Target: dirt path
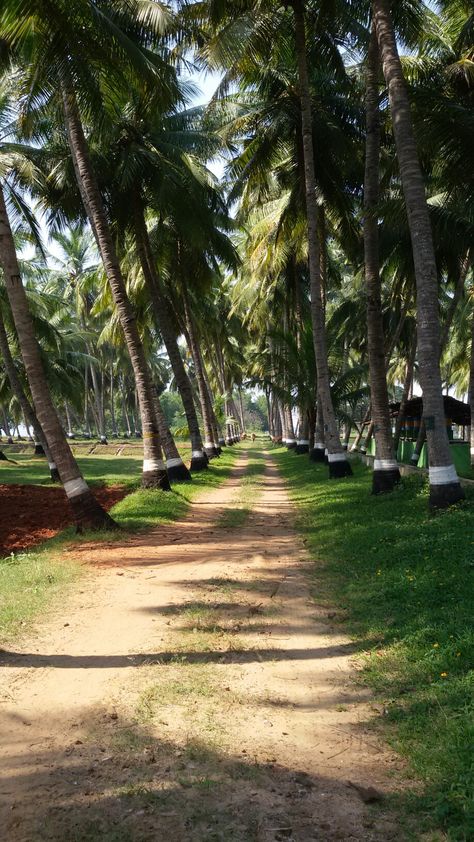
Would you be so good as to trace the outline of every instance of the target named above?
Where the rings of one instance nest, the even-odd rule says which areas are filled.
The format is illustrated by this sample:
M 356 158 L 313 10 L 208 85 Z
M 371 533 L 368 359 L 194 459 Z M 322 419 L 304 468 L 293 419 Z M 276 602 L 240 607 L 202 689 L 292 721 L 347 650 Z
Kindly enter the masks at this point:
M 366 804 L 348 781 L 387 793 L 394 788 L 395 762 L 365 726 L 371 715 L 369 703 L 353 683 L 353 645 L 331 627 L 330 613 L 310 600 L 306 575 L 309 562 L 291 524 L 292 510 L 284 487 L 268 453 L 262 490 L 247 523 L 236 530 L 218 527 L 219 516 L 234 504 L 247 459 L 243 452 L 229 482 L 198 500 L 185 520 L 120 545 L 81 548 L 82 559 L 96 566 L 67 605 L 30 640 L 0 658 L 0 827 L 7 842 L 50 840 L 57 842 L 141 842 L 145 840 L 251 842 L 330 840 L 401 840 L 401 831 L 381 807 Z

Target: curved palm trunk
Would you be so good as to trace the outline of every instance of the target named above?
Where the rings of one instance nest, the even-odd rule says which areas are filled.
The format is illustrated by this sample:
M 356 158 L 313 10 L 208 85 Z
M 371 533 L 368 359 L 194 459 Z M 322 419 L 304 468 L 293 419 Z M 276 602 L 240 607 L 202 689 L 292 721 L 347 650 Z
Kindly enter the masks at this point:
M 378 99 L 378 79 L 379 67 L 377 37 L 373 24 L 370 40 L 366 71 L 366 142 L 364 196 L 364 245 L 367 306 L 368 356 L 372 410 L 372 421 L 365 444 L 366 452 L 369 438 L 373 430 L 376 447 L 376 453 L 372 478 L 372 493 L 376 494 L 391 491 L 400 480 L 400 472 L 394 454 L 386 373 L 379 259 L 378 224 L 380 137 L 380 125 Z
M 352 470 L 340 441 L 338 429 L 332 401 L 328 362 L 325 322 L 322 295 L 320 246 L 318 232 L 318 217 L 312 129 L 312 108 L 307 66 L 305 25 L 303 0 L 292 0 L 295 22 L 295 40 L 298 68 L 301 112 L 308 237 L 309 267 L 311 290 L 311 311 L 319 393 L 321 398 L 325 429 L 325 437 L 328 456 L 330 477 L 339 477 L 352 474 Z
M 209 459 L 215 458 L 218 454 L 218 445 L 214 438 L 209 397 L 206 384 L 201 353 L 197 339 L 193 321 L 189 306 L 187 291 L 183 283 L 183 293 L 184 313 L 186 326 L 186 330 L 185 334 L 194 364 L 200 402 L 205 437 L 204 448 L 206 454 Z
M 89 413 L 89 365 L 90 364 L 86 363 L 84 373 L 84 423 L 85 437 L 90 440 L 91 437 L 91 431 Z
M 222 451 L 220 444 L 223 438 L 223 434 L 214 409 L 214 401 L 208 375 L 207 373 L 205 364 L 200 345 L 198 347 L 200 356 L 207 396 L 210 420 L 213 433 L 212 437 L 217 449 L 217 455 L 220 455 Z
M 105 418 L 103 408 L 103 381 L 100 385 L 95 365 L 91 362 L 90 368 L 95 403 L 95 411 L 100 442 L 103 444 L 107 443 L 105 424 Z M 93 356 L 92 350 L 89 344 L 86 342 L 86 349 L 89 356 Z
M 182 482 L 191 480 L 191 474 L 182 459 L 177 448 L 173 437 L 167 423 L 158 395 L 155 400 L 155 411 L 164 452 L 166 459 L 166 465 L 170 481 Z
M 398 51 L 388 0 L 373 0 L 373 13 L 384 75 L 387 84 L 392 118 L 392 124 L 411 237 L 417 290 L 418 332 L 418 351 L 420 378 L 423 394 L 423 411 L 428 443 L 429 462 L 430 504 L 435 507 L 445 507 L 465 498 L 453 463 L 446 429 L 439 359 L 440 339 L 438 289 L 437 271 L 429 216 L 423 179 L 414 134 L 409 100 Z
M 143 463 L 142 486 L 149 488 L 160 488 L 168 491 L 170 487 L 165 464 L 163 460 L 159 432 L 154 409 L 154 388 L 136 322 L 135 314 L 128 297 L 105 211 L 92 166 L 75 96 L 71 84 L 63 81 L 61 89 L 66 130 L 77 182 L 85 209 L 97 243 L 106 275 L 115 303 L 124 335 L 134 374 L 142 423 L 144 459 Z
M 180 353 L 176 336 L 169 313 L 168 304 L 162 292 L 159 278 L 156 271 L 152 251 L 142 207 L 137 205 L 135 212 L 135 237 L 140 263 L 151 300 L 155 319 L 166 349 L 179 393 L 181 397 L 191 440 L 191 471 L 198 471 L 206 469 L 208 465 L 208 458 L 204 449 L 195 406 L 191 384 Z
M 325 442 L 324 420 L 322 408 L 322 402 L 318 392 L 316 407 L 316 420 L 315 427 L 314 444 L 310 456 L 311 460 L 317 462 L 325 462 L 325 451 L 326 447 Z
M 9 421 L 6 410 L 4 405 L 2 405 L 1 409 L 3 417 L 3 427 L 5 434 L 7 438 L 7 443 L 13 443 L 13 440 L 11 434 Z
M 110 400 L 110 410 L 111 418 L 112 434 L 114 438 L 118 438 L 118 433 L 116 420 L 115 409 L 115 382 L 114 373 L 113 362 L 110 362 L 109 372 L 110 378 L 110 392 L 109 396 Z
M 285 443 L 288 449 L 292 449 L 296 448 L 296 437 L 294 429 L 291 407 L 292 406 L 286 405 L 284 407 L 285 419 L 286 435 L 286 439 Z
M 0 351 L 11 388 L 24 414 L 25 426 L 33 428 L 35 439 L 35 454 L 44 454 L 48 462 L 51 478 L 54 481 L 59 481 L 59 474 L 50 452 L 45 436 L 37 417 L 27 397 L 17 372 L 9 345 L 2 314 L 0 308 Z
M 100 528 L 113 528 L 115 524 L 111 518 L 98 503 L 83 478 L 67 442 L 52 400 L 45 375 L 25 292 L 21 278 L 11 229 L 2 190 L 0 184 L 0 261 L 3 269 L 5 285 L 12 313 L 37 417 L 45 436 L 52 458 L 56 466 L 78 527 Z

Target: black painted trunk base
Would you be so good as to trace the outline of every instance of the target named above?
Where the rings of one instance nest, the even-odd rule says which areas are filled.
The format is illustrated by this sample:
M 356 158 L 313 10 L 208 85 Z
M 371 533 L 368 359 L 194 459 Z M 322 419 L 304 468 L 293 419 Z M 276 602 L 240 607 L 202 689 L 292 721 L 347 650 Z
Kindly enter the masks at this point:
M 347 476 L 352 476 L 353 474 L 352 468 L 350 464 L 347 459 L 342 460 L 334 462 L 328 462 L 329 468 L 329 478 L 332 479 L 341 478 Z
M 309 458 L 313 461 L 319 463 L 325 463 L 325 453 L 324 449 L 318 448 L 313 448 L 309 454 Z
M 4 451 L 0 451 L 0 461 L 9 461 L 7 457 L 3 452 Z
M 35 443 L 34 451 L 34 455 L 39 455 L 44 456 L 45 454 L 43 446 L 41 443 Z
M 184 463 L 168 467 L 167 469 L 168 477 L 170 482 L 186 482 L 192 479 L 190 472 Z
M 51 479 L 54 482 L 60 482 L 60 478 L 59 473 L 57 468 L 52 468 L 54 469 L 50 469 L 50 473 Z
M 69 504 L 75 520 L 77 533 L 81 534 L 84 529 L 113 531 L 120 528 L 108 513 L 104 510 L 91 493 L 88 491 L 84 493 L 68 499 Z
M 209 459 L 205 453 L 201 456 L 192 456 L 191 460 L 190 467 L 191 472 L 198 472 L 204 470 L 208 468 Z
M 297 449 L 296 448 L 296 442 L 291 442 L 286 444 L 287 448 L 289 450 Z
M 230 438 L 226 438 L 226 446 L 232 446 L 234 443 L 233 439 L 229 437 Z
M 297 444 L 295 449 L 295 453 L 299 455 L 306 454 L 310 453 L 309 452 L 309 445 L 305 444 Z
M 430 485 L 430 496 L 429 500 L 430 508 L 435 509 L 444 509 L 465 499 L 465 494 L 460 482 L 455 482 L 441 485 Z
M 171 489 L 167 471 L 151 471 L 143 472 L 142 477 L 142 482 L 141 484 L 143 488 L 167 491 Z
M 401 478 L 399 468 L 394 468 L 389 470 L 374 470 L 372 476 L 372 494 L 378 494 L 391 492 L 400 481 Z
M 99 442 L 99 444 L 104 445 L 108 445 L 108 441 L 106 437 L 105 436 L 101 436 Z

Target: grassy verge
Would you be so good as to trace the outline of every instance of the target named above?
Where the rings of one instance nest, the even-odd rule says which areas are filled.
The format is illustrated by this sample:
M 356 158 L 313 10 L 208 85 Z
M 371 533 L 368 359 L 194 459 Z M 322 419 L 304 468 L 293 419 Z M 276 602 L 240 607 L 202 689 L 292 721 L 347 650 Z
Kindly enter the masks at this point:
M 242 526 L 246 521 L 260 492 L 261 481 L 265 470 L 265 462 L 263 454 L 260 447 L 251 444 L 248 448 L 248 459 L 246 467 L 246 471 L 241 483 L 240 488 L 232 507 L 224 511 L 217 521 L 216 525 L 221 528 L 237 528 Z
M 474 491 L 467 490 L 468 502 L 448 512 L 430 515 L 426 490 L 420 477 L 409 477 L 393 494 L 374 498 L 370 494 L 370 470 L 356 463 L 354 477 L 338 481 L 327 481 L 327 469 L 279 449 L 275 456 L 298 509 L 297 525 L 315 559 L 322 559 L 315 569 L 314 593 L 318 600 L 336 601 L 345 611 L 347 629 L 367 646 L 362 677 L 381 699 L 385 713 L 377 723 L 396 750 L 408 759 L 413 775 L 424 783 L 422 793 L 411 794 L 402 805 L 415 813 L 422 828 L 442 828 L 451 840 L 474 840 L 474 545 L 473 512 Z
M 121 540 L 124 533 L 88 533 L 77 537 L 72 527 L 65 530 L 53 539 L 29 552 L 10 557 L 0 561 L 0 641 L 13 638 L 30 625 L 32 620 L 52 606 L 57 595 L 63 593 L 65 588 L 81 574 L 81 568 L 72 560 L 61 554 L 65 545 L 77 541 Z M 178 519 L 184 515 L 194 499 L 207 489 L 216 487 L 228 477 L 237 454 L 237 448 L 227 448 L 219 459 L 212 462 L 208 471 L 193 475 L 193 481 L 173 486 L 172 492 L 166 493 L 137 489 L 113 507 L 110 512 L 122 529 L 131 532 L 149 528 Z M 99 457 L 102 463 L 107 457 Z M 111 476 L 103 473 L 107 479 Z

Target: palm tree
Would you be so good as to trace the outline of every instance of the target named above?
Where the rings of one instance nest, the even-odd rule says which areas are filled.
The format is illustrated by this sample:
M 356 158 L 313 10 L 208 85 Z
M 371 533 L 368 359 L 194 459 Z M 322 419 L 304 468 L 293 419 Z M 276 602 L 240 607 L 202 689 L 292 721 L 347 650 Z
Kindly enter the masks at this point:
M 372 493 L 390 491 L 400 479 L 400 472 L 394 455 L 386 374 L 386 363 L 384 349 L 385 342 L 382 309 L 379 258 L 378 225 L 380 134 L 378 79 L 379 69 L 377 36 L 373 25 L 368 50 L 366 73 L 366 143 L 364 197 L 364 237 L 365 271 L 367 303 L 367 340 L 371 393 L 372 417 L 376 446 L 376 456 L 372 478 Z
M 318 213 L 313 142 L 313 129 L 311 95 L 307 64 L 305 20 L 303 0 L 290 0 L 294 10 L 295 30 L 295 44 L 298 67 L 299 94 L 301 105 L 301 114 L 308 238 L 308 252 L 311 287 L 311 309 L 318 382 L 318 390 L 320 394 L 325 427 L 325 438 L 328 455 L 330 477 L 340 477 L 353 473 L 341 444 L 331 394 L 324 313 L 322 295 L 321 268 L 321 248 L 326 245 L 320 242 L 318 227 Z
M 135 314 L 129 300 L 102 199 L 93 169 L 73 87 L 63 81 L 61 90 L 66 130 L 77 181 L 85 208 L 94 234 L 121 323 L 134 373 L 142 423 L 144 453 L 142 483 L 144 487 L 169 490 L 170 486 L 165 464 L 162 457 L 161 444 L 154 406 L 154 389 L 137 326 Z
M 23 413 L 26 426 L 32 428 L 34 432 L 36 442 L 35 453 L 43 453 L 47 459 L 52 481 L 59 481 L 60 477 L 56 466 L 51 455 L 45 436 L 34 411 L 26 394 L 17 371 L 13 357 L 11 353 L 1 307 L 0 308 L 0 351 L 12 391 L 21 407 Z
M 77 524 L 77 528 L 112 529 L 115 525 L 112 519 L 97 502 L 84 479 L 66 440 L 52 400 L 45 375 L 22 281 L 2 187 L 0 183 L 0 261 L 3 269 L 4 281 L 19 341 L 23 360 L 27 374 L 36 413 L 52 457 L 51 464 L 57 469 Z
M 129 72 L 140 68 L 156 84 L 155 65 L 144 53 L 134 39 L 137 34 L 131 7 L 113 10 L 96 9 L 95 3 L 81 0 L 74 8 L 74 15 L 66 14 L 62 4 L 53 2 L 46 15 L 39 15 L 35 2 L 30 5 L 27 29 L 19 33 L 15 25 L 15 2 L 2 13 L 2 35 L 17 60 L 34 80 L 31 85 L 37 90 L 46 89 L 50 93 L 50 78 L 53 73 L 59 93 L 67 139 L 79 192 L 96 241 L 121 324 L 133 368 L 143 429 L 144 453 L 142 482 L 145 487 L 168 490 L 170 486 L 163 458 L 154 407 L 154 389 L 137 326 L 134 312 L 129 300 L 109 222 L 93 165 L 77 98 L 77 88 L 96 114 L 105 105 L 95 81 L 106 74 L 116 75 L 117 88 L 129 83 Z M 146 39 L 152 36 L 151 17 L 143 14 L 141 34 Z M 163 84 L 170 75 L 166 70 L 162 77 Z M 56 45 L 51 53 L 51 44 Z
M 430 487 L 430 504 L 434 507 L 446 507 L 465 498 L 453 463 L 446 429 L 439 360 L 440 348 L 440 337 L 438 303 L 438 278 L 432 233 L 423 179 L 413 128 L 413 124 L 406 84 L 399 55 L 394 27 L 388 0 L 373 0 L 373 15 L 384 75 L 388 90 L 394 136 L 411 237 L 417 290 L 418 330 L 418 351 L 420 378 L 423 394 L 423 415 L 428 444 Z

